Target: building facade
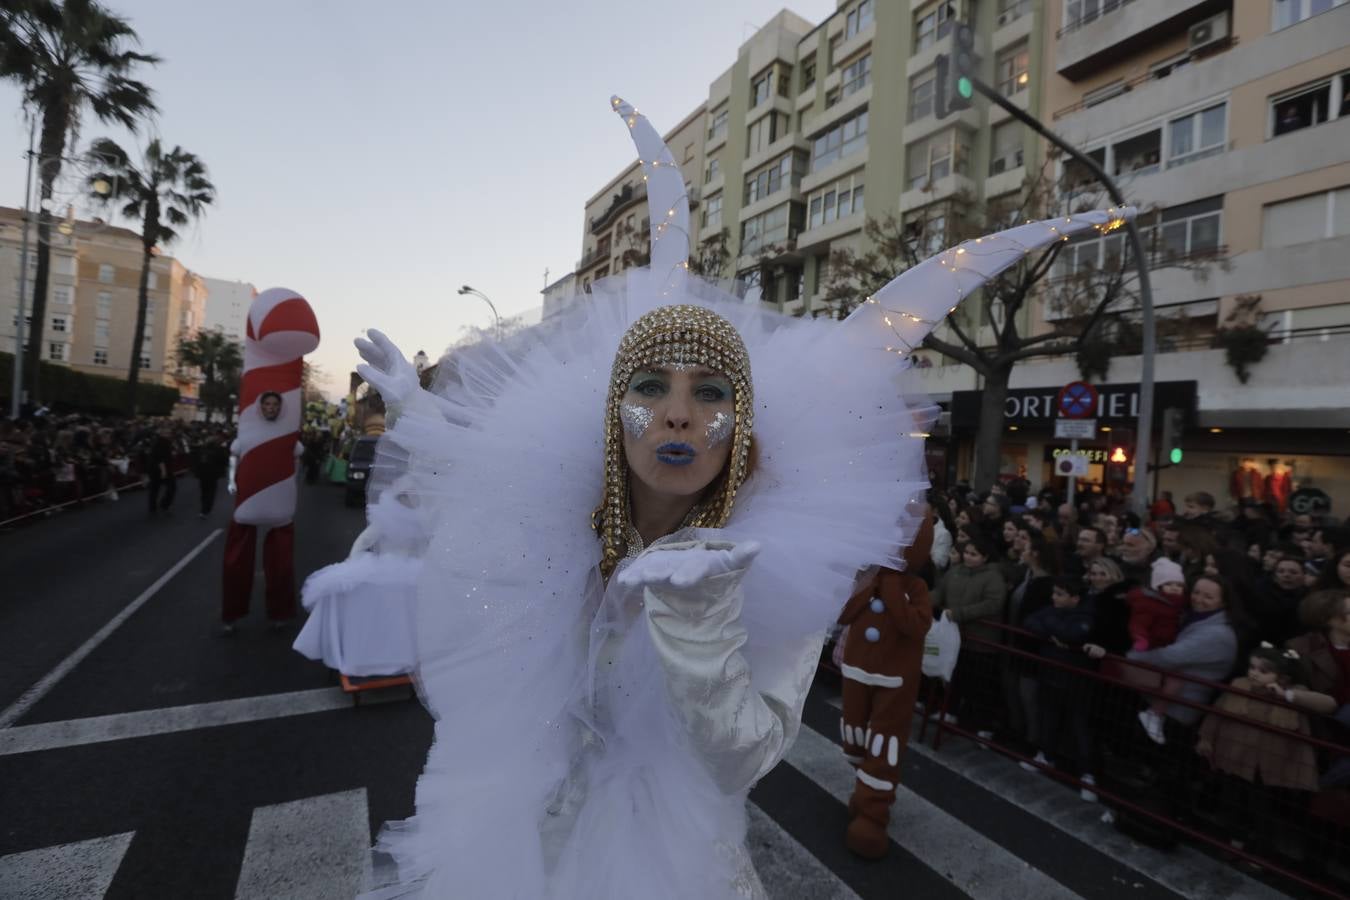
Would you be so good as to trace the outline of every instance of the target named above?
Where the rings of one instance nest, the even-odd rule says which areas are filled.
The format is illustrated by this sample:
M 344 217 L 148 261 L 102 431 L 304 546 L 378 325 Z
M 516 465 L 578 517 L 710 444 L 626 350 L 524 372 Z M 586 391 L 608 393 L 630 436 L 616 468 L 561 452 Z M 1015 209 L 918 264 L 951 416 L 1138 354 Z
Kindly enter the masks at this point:
M 242 343 L 245 336 L 248 310 L 257 293 L 256 287 L 247 282 L 213 278 L 203 278 L 206 296 L 202 327 L 208 330 L 220 330 L 227 336 Z

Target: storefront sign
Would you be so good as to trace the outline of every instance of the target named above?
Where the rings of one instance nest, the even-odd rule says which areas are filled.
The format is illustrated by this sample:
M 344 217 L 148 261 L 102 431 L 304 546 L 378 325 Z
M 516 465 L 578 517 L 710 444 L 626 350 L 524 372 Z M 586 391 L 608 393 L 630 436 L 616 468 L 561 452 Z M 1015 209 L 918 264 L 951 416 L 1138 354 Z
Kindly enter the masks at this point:
M 1075 450 L 1065 447 L 1057 447 L 1055 448 L 1045 448 L 1048 459 L 1056 462 L 1062 458 L 1073 456 L 1081 456 L 1089 463 L 1106 464 L 1109 460 L 1110 449 L 1100 449 L 1082 448 Z
M 1004 404 L 1004 417 L 1007 424 L 1023 427 L 1050 427 L 1055 420 L 1060 419 L 1058 401 L 1062 386 L 1010 389 Z M 1097 395 L 1095 413 L 1099 425 L 1132 424 L 1137 421 L 1139 405 L 1139 384 L 1096 385 Z M 1161 427 L 1162 410 L 1171 407 L 1184 409 L 1188 423 L 1194 421 L 1197 382 L 1193 381 L 1156 382 L 1154 394 L 1154 426 Z M 973 430 L 978 428 L 982 391 L 955 391 L 952 396 L 951 423 L 953 429 Z
M 1092 440 L 1096 438 L 1097 424 L 1096 419 L 1073 419 L 1059 418 L 1054 421 L 1054 437 L 1058 439 L 1077 439 Z

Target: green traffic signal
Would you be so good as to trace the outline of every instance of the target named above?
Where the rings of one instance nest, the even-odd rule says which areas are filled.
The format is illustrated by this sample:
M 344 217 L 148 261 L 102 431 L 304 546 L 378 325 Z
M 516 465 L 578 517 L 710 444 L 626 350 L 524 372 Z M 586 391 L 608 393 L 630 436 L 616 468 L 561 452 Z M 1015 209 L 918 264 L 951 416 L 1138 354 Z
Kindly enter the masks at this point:
M 968 100 L 972 98 L 974 91 L 973 84 L 970 78 L 964 76 L 957 79 L 957 88 L 961 97 Z
M 1171 464 L 1179 464 L 1182 462 L 1183 454 L 1182 448 L 1177 447 L 1173 447 L 1170 452 L 1169 456 Z

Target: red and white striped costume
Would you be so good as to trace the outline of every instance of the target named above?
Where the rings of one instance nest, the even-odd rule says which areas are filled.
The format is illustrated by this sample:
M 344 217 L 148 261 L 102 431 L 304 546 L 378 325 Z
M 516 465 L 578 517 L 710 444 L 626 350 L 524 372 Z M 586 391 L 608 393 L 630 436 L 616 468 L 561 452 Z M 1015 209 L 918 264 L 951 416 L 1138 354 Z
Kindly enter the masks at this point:
M 230 453 L 238 459 L 234 475 L 235 504 L 225 554 L 223 620 L 228 623 L 247 614 L 251 591 L 257 526 L 269 526 L 264 551 L 268 614 L 275 622 L 291 618 L 295 611 L 293 567 L 293 520 L 296 503 L 296 460 L 302 450 L 299 441 L 302 418 L 302 376 L 304 355 L 316 349 L 320 339 L 317 321 L 309 304 L 298 292 L 276 287 L 258 294 L 250 306 L 247 322 L 237 436 Z M 272 421 L 265 420 L 260 409 L 260 397 L 273 392 L 281 396 L 281 413 Z

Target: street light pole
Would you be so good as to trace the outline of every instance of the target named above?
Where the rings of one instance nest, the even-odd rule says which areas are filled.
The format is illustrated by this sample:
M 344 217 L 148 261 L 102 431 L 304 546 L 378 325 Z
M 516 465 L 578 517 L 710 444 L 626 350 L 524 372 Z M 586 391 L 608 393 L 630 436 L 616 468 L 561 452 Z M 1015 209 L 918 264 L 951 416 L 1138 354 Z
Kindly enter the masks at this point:
M 484 300 L 488 305 L 494 317 L 494 332 L 497 340 L 501 340 L 501 330 L 500 317 L 494 305 L 488 296 L 466 284 L 462 286 L 457 293 L 461 295 L 472 294 Z
M 1149 505 L 1148 479 L 1154 399 L 1154 359 L 1156 343 L 1154 312 L 1148 263 L 1136 222 L 1131 218 L 1126 221 L 1126 228 L 1138 275 L 1141 310 L 1142 348 L 1138 419 L 1139 426 L 1136 430 L 1135 475 L 1130 506 L 1143 517 Z M 1127 206 L 1123 195 L 1114 182 L 1097 162 L 1042 125 L 1038 120 L 1005 98 L 1002 93 L 978 78 L 971 77 L 971 81 L 976 90 L 1086 167 L 1105 188 L 1116 206 Z
M 27 155 L 25 194 L 22 217 L 21 257 L 19 271 L 19 283 L 17 291 L 17 312 L 15 346 L 11 387 L 11 419 L 18 420 L 21 411 L 24 336 L 25 322 L 25 296 L 27 288 L 28 245 L 29 237 L 29 208 L 31 200 L 32 172 L 34 153 L 33 146 L 35 138 L 36 116 L 33 116 L 30 128 L 30 140 Z

